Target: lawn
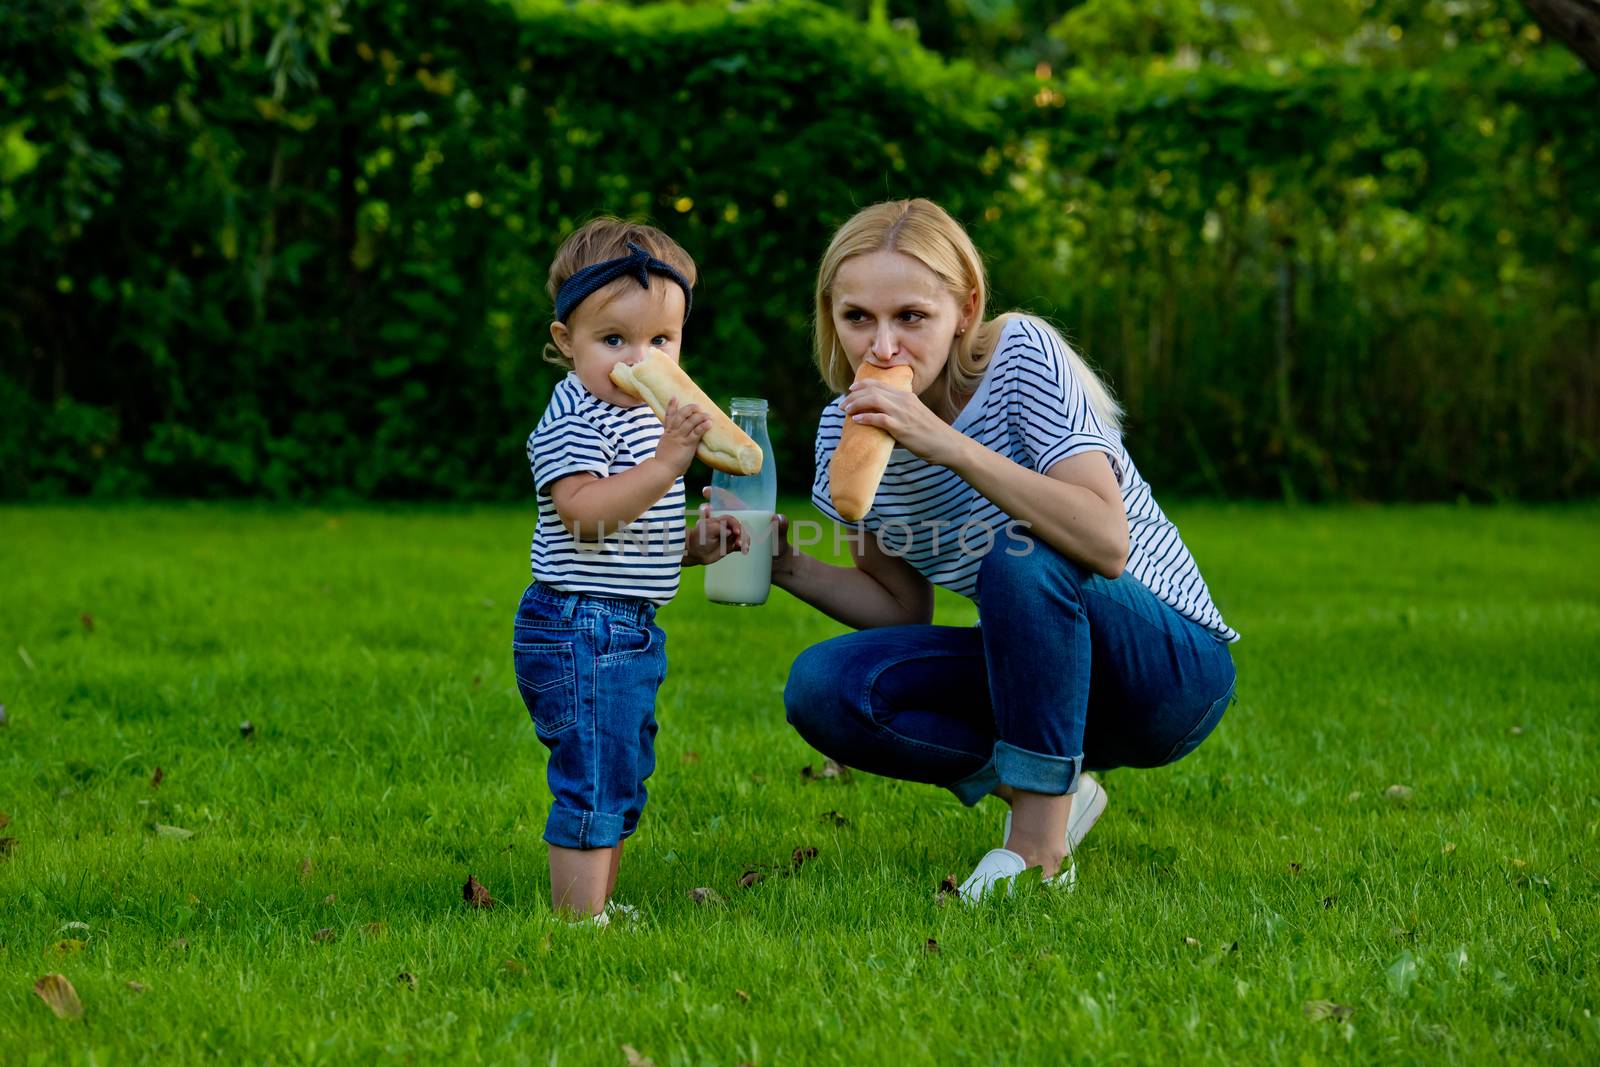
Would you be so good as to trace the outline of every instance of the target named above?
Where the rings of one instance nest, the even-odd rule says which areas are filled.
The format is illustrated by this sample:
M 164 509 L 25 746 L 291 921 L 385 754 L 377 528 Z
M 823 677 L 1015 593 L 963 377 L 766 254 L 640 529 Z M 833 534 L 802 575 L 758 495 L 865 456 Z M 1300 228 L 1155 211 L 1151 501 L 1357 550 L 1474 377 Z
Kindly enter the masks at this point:
M 1208 743 L 1175 767 L 1106 774 L 1111 806 L 1080 854 L 1080 889 L 1070 896 L 1033 892 L 973 911 L 935 897 L 999 839 L 999 808 L 964 809 L 942 791 L 855 774 L 834 776 L 784 722 L 781 693 L 793 654 L 843 628 L 779 592 L 760 610 L 707 605 L 695 570 L 662 616 L 670 659 L 650 808 L 625 860 L 618 895 L 646 916 L 636 930 L 567 930 L 549 916 L 543 844 L 543 756 L 510 674 L 510 620 L 527 574 L 526 509 L 297 510 L 193 505 L 0 508 L 0 813 L 0 1063 L 376 1062 L 775 1064 L 1600 1062 L 1600 507 L 1295 509 L 1207 504 L 1172 507 L 1229 621 L 1240 630 L 1238 700 Z M 33 990 L 50 971 L 68 977 L 85 1007 L 81 1020 L 57 1019 Z M 468 909 L 461 896 L 470 873 L 494 896 L 493 910 Z M 973 622 L 970 603 L 945 597 L 939 621 Z

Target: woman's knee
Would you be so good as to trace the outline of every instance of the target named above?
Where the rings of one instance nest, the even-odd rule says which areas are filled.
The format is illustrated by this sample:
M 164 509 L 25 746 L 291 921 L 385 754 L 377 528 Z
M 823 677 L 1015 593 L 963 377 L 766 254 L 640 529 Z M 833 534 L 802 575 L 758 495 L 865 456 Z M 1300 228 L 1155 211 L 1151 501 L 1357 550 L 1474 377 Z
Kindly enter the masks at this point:
M 796 658 L 791 667 L 784 691 L 784 699 L 787 720 L 803 737 L 812 742 L 828 732 L 827 727 L 837 719 L 841 708 L 839 666 L 828 642 L 804 649 Z

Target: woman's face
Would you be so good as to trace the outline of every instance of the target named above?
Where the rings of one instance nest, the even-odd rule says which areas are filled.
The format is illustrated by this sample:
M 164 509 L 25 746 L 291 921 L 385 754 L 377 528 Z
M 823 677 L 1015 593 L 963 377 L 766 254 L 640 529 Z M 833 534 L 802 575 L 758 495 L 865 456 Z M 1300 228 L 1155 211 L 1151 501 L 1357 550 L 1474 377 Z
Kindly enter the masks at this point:
M 866 360 L 882 366 L 909 365 L 913 371 L 913 391 L 920 395 L 938 380 L 946 365 L 957 332 L 969 328 L 977 297 L 972 292 L 965 308 L 960 305 L 938 276 L 918 260 L 903 253 L 886 250 L 850 257 L 839 266 L 832 288 L 832 315 L 834 328 L 853 372 Z

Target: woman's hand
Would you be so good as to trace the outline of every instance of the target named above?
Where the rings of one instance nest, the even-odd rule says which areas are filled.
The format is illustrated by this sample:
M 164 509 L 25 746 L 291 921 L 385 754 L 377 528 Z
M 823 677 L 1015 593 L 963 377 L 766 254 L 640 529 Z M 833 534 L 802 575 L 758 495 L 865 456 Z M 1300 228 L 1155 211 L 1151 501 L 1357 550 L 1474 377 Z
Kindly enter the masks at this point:
M 878 381 L 857 382 L 852 384 L 843 401 L 843 407 L 847 417 L 858 423 L 879 428 L 889 433 L 899 445 L 926 461 L 939 466 L 951 466 L 967 438 L 928 408 L 916 394 L 889 388 Z

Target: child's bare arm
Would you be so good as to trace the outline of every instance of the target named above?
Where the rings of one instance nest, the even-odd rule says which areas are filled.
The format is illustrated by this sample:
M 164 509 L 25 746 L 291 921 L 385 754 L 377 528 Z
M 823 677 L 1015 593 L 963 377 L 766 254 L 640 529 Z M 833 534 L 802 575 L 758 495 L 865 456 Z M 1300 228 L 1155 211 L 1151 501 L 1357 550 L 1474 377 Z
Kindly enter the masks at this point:
M 667 493 L 692 462 L 699 440 L 711 426 L 711 418 L 692 405 L 679 410 L 675 403 L 669 407 L 666 424 L 655 454 L 627 471 L 604 477 L 588 472 L 558 479 L 550 485 L 550 495 L 564 526 L 580 541 L 598 541 L 637 520 Z

